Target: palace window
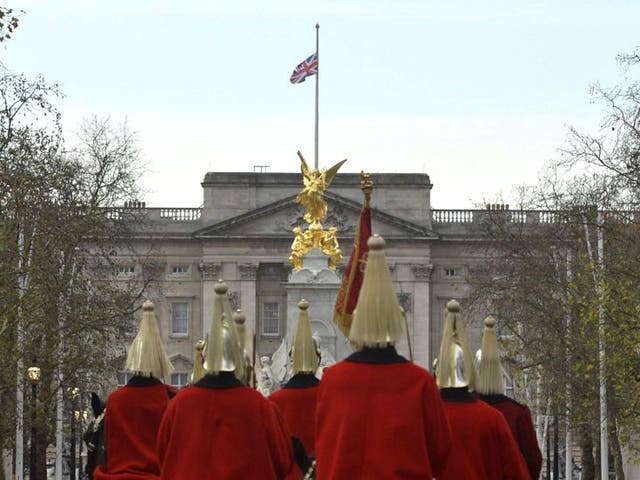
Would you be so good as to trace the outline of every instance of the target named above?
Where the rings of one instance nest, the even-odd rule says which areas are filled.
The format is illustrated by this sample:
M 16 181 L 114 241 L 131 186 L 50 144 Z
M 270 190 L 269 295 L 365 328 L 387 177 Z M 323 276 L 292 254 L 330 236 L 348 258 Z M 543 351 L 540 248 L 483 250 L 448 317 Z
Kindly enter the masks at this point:
M 177 275 L 184 275 L 189 273 L 189 266 L 187 265 L 174 265 L 171 270 L 172 274 Z
M 178 373 L 172 373 L 171 376 L 171 385 L 177 388 L 181 388 L 187 385 L 188 383 L 189 378 L 189 374 L 187 373 L 180 372 Z
M 185 302 L 172 302 L 171 305 L 171 334 L 174 336 L 186 336 L 188 333 L 188 304 Z
M 262 334 L 266 336 L 280 336 L 280 304 L 276 302 L 264 302 L 262 310 Z
M 118 275 L 126 276 L 133 275 L 135 272 L 135 265 L 130 264 L 128 265 L 118 265 L 116 271 Z
M 446 277 L 455 277 L 456 275 L 456 269 L 452 267 L 447 267 L 449 268 L 445 268 L 444 271 Z

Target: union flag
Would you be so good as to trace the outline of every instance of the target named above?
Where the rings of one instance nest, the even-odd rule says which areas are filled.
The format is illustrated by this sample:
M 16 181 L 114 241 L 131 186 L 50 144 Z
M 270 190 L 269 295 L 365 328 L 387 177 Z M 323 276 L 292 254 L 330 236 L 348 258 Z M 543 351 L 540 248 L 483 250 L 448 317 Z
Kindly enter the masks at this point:
M 303 61 L 303 62 L 296 66 L 290 78 L 291 83 L 295 84 L 304 82 L 308 76 L 316 75 L 318 72 L 318 58 L 317 53 L 313 53 L 313 54 Z
M 348 338 L 355 308 L 357 303 L 363 279 L 365 262 L 368 251 L 367 241 L 371 235 L 371 212 L 368 202 L 365 202 L 361 211 L 358 223 L 358 227 L 353 247 L 344 275 L 341 287 L 337 296 L 334 312 L 334 321 L 344 334 Z

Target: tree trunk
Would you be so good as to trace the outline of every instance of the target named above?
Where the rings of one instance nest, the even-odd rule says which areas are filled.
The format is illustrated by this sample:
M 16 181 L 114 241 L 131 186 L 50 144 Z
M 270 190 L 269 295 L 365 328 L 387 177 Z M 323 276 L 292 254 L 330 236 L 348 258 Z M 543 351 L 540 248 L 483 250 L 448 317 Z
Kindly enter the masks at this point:
M 595 480 L 595 465 L 593 453 L 593 440 L 588 425 L 584 425 L 581 427 L 580 444 L 581 452 L 582 474 L 582 480 Z
M 615 417 L 615 412 L 612 412 L 611 419 L 609 423 L 610 427 L 610 439 L 611 449 L 613 453 L 614 457 L 614 465 L 616 477 L 617 480 L 625 480 L 625 476 L 623 466 L 623 459 L 622 454 Z

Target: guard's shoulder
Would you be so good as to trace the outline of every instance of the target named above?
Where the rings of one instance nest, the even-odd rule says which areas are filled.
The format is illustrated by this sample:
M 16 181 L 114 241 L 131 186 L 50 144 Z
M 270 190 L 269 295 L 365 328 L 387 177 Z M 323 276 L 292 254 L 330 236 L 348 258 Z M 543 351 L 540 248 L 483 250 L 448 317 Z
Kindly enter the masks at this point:
M 504 396 L 504 402 L 518 407 L 521 409 L 524 409 L 529 410 L 527 406 L 524 404 L 519 402 L 512 398 L 505 395 Z
M 503 394 L 482 394 L 479 398 L 486 403 L 492 406 L 499 404 L 505 404 L 516 407 L 525 409 L 529 410 L 527 406 L 519 402 L 514 399 Z

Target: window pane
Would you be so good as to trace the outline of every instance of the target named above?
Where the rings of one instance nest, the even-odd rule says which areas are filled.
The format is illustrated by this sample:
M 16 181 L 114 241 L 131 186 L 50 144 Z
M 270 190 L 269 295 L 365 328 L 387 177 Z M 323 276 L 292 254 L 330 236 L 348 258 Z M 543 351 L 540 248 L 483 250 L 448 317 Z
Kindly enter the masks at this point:
M 188 382 L 188 374 L 186 373 L 172 373 L 171 376 L 171 385 L 176 387 L 179 388 L 186 386 Z
M 130 379 L 134 376 L 133 373 L 127 372 L 118 372 L 117 377 L 118 386 L 123 386 L 127 384 Z
M 280 315 L 280 304 L 276 302 L 265 302 L 263 305 L 262 327 L 262 331 L 263 335 L 279 335 Z
M 188 312 L 187 303 L 172 303 L 172 334 L 177 335 L 186 335 L 188 332 Z

